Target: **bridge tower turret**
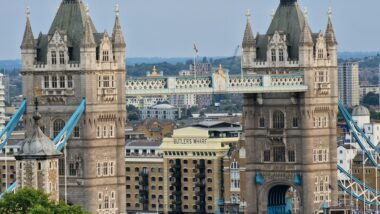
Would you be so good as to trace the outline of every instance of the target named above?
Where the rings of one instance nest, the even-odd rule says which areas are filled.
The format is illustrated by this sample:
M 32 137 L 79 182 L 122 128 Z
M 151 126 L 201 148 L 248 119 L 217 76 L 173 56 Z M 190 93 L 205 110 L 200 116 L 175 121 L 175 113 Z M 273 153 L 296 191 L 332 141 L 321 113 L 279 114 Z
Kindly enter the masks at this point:
M 249 10 L 248 10 L 246 15 L 247 19 L 247 21 L 243 40 L 242 45 L 242 67 L 245 72 L 251 71 L 253 67 L 256 60 L 256 41 L 253 35 L 253 33 L 251 23 L 251 14 Z
M 52 139 L 59 133 L 82 100 L 86 98 L 86 108 L 84 114 L 77 124 L 66 146 L 66 169 L 63 158 L 59 161 L 60 191 L 60 199 L 67 199 L 68 203 L 79 204 L 92 213 L 126 213 L 124 144 L 125 146 L 124 134 L 126 119 L 125 96 L 125 44 L 120 23 L 117 17 L 112 37 L 106 32 L 98 32 L 82 0 L 62 0 L 59 8 L 47 34 L 40 33 L 36 40 L 28 39 L 32 37 L 28 20 L 25 36 L 27 42 L 23 42 L 22 49 L 36 52 L 34 62 L 29 62 L 29 57 L 23 57 L 23 64 L 28 65 L 22 69 L 23 81 L 23 93 L 28 102 L 28 107 L 24 120 L 27 138 L 33 135 L 32 109 L 34 97 L 38 97 L 40 103 L 39 111 L 42 116 L 41 127 L 43 133 Z M 67 177 L 67 193 L 65 189 L 65 173 Z M 31 41 L 36 41 L 33 49 Z
M 330 17 L 326 33 L 312 33 L 305 14 L 301 10 L 296 0 L 281 0 L 280 4 L 266 33 L 256 35 L 256 60 L 261 62 L 255 64 L 252 68 L 256 74 L 270 74 L 271 81 L 284 86 L 283 93 L 245 94 L 243 111 L 247 156 L 247 195 L 248 213 L 254 214 L 265 213 L 284 213 L 290 200 L 290 196 L 294 197 L 293 204 L 293 213 L 313 214 L 319 212 L 321 205 L 325 203 L 331 206 L 337 205 L 336 132 L 337 103 L 338 101 L 337 84 L 336 41 Z M 290 92 L 292 81 L 287 75 L 298 75 L 303 78 L 304 83 L 309 88 L 304 92 L 294 93 Z

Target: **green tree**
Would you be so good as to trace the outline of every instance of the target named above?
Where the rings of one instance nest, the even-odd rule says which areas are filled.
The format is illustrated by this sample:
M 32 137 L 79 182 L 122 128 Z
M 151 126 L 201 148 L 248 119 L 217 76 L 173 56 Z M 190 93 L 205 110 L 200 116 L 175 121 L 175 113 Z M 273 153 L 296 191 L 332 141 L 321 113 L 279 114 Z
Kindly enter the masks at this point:
M 376 94 L 371 92 L 367 94 L 363 99 L 363 103 L 364 105 L 375 106 L 379 105 L 379 99 L 378 94 Z
M 6 193 L 2 199 L 0 199 L 0 213 L 5 214 L 90 214 L 78 206 L 70 206 L 63 203 L 57 203 L 53 201 L 49 200 L 48 195 L 41 191 L 42 190 L 37 190 L 25 188 L 26 189 L 20 189 L 15 193 Z

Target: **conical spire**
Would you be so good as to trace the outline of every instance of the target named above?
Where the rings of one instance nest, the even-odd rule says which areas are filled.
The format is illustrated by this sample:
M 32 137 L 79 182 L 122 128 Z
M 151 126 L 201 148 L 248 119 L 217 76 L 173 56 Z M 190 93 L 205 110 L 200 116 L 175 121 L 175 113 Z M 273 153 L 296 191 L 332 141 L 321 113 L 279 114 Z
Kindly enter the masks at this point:
M 126 44 L 123 35 L 119 19 L 119 7 L 117 4 L 115 10 L 116 16 L 115 21 L 112 38 L 113 40 L 114 47 L 119 48 L 125 48 L 126 46 Z
M 246 15 L 247 17 L 247 22 L 245 31 L 242 46 L 244 48 L 251 47 L 255 47 L 256 43 L 254 38 L 251 26 L 251 22 L 250 19 L 251 15 L 249 10 L 248 10 Z
M 332 12 L 331 8 L 329 8 L 328 15 L 328 22 L 325 35 L 326 37 L 327 44 L 332 45 L 337 45 L 337 42 L 335 34 L 333 27 L 332 20 Z
M 85 27 L 83 37 L 81 41 L 81 47 L 86 48 L 96 47 L 96 45 L 93 33 L 91 24 L 90 19 L 88 15 L 87 13 L 87 15 L 85 25 Z M 87 12 L 88 14 L 88 10 L 87 8 Z
M 27 18 L 25 30 L 22 43 L 21 45 L 21 49 L 33 49 L 35 47 L 35 43 L 34 38 L 30 21 L 30 12 L 29 8 L 27 8 L 26 13 Z
M 313 46 L 313 40 L 311 30 L 306 20 L 305 20 L 303 28 L 301 32 L 301 34 L 299 44 L 301 46 Z

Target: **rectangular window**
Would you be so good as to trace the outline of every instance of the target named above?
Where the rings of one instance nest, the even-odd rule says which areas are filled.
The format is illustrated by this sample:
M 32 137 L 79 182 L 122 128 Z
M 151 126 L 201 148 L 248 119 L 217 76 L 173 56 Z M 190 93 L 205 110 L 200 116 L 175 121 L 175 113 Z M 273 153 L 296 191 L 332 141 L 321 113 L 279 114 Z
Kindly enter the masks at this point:
M 265 128 L 265 118 L 263 117 L 262 116 L 259 120 L 259 128 Z
M 50 85 L 49 76 L 44 76 L 44 88 L 47 89 L 51 86 Z
M 111 125 L 109 131 L 109 135 L 110 137 L 114 137 L 114 127 L 115 126 Z
M 60 88 L 65 88 L 65 76 L 61 76 L 59 77 L 60 81 Z
M 65 52 L 61 51 L 59 53 L 60 60 L 60 64 L 65 64 L 65 60 L 64 53 Z
M 264 162 L 270 162 L 271 160 L 270 154 L 271 154 L 270 150 L 266 150 L 265 152 L 264 150 Z
M 274 162 L 285 162 L 285 147 L 274 147 L 273 152 L 274 150 Z
M 103 162 L 103 176 L 108 176 L 108 162 Z
M 69 166 L 69 176 L 76 176 L 77 175 L 77 171 L 75 167 L 74 163 L 70 163 Z
M 293 128 L 297 128 L 298 126 L 298 119 L 299 118 L 295 117 L 293 119 Z
M 109 88 L 110 86 L 110 76 L 106 75 L 104 76 L 103 77 L 103 87 L 105 88 Z
M 58 86 L 58 80 L 57 76 L 52 76 L 52 88 L 57 88 Z
M 108 62 L 109 60 L 109 51 L 103 51 L 103 62 Z
M 295 151 L 294 150 L 290 150 L 289 152 L 288 150 L 288 161 L 291 162 L 295 162 Z
M 284 50 L 283 49 L 279 49 L 279 61 L 283 62 L 284 60 Z
M 68 75 L 70 76 L 67 76 L 67 87 L 69 88 L 73 88 L 73 81 L 72 76 Z
M 57 64 L 57 58 L 56 53 L 57 52 L 53 51 L 51 53 L 51 60 L 52 64 Z
M 79 138 L 80 136 L 80 129 L 77 125 L 75 128 L 74 126 L 74 138 Z
M 271 49 L 271 54 L 272 62 L 273 62 L 277 61 L 276 52 L 276 50 L 275 49 Z
M 104 138 L 107 137 L 107 126 L 104 126 L 103 129 L 103 136 Z
M 113 89 L 115 84 L 114 81 L 114 76 L 111 76 L 111 86 Z
M 61 175 L 61 176 L 65 175 L 65 163 L 64 159 L 59 159 L 59 175 Z
M 114 174 L 114 162 L 109 162 L 109 173 L 112 177 Z

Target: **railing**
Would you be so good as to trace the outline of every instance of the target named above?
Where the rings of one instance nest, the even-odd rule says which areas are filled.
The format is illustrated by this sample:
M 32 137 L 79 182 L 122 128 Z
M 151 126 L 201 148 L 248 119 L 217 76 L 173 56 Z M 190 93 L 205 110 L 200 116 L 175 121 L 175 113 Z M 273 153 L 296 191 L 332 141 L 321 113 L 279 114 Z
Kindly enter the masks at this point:
M 222 74 L 216 73 L 209 77 L 150 77 L 128 78 L 126 80 L 126 92 L 127 96 L 143 96 L 166 95 L 170 95 L 174 94 L 178 95 L 185 94 L 206 94 L 247 93 L 267 93 L 290 92 L 305 92 L 308 88 L 305 84 L 304 76 L 302 72 L 297 72 L 281 75 L 263 74 L 255 74 L 242 76 L 240 75 L 232 75 L 221 73 Z

